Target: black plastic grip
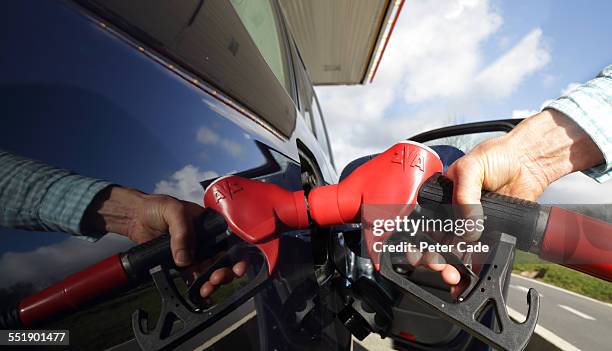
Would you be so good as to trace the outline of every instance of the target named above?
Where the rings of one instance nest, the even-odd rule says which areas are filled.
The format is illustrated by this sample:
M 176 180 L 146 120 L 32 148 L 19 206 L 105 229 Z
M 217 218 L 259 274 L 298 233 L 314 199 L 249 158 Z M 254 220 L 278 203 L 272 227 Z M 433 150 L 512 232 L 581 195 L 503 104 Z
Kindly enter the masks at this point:
M 539 251 L 540 241 L 545 229 L 549 208 L 538 203 L 511 197 L 483 190 L 481 196 L 481 202 L 485 218 L 485 231 L 497 230 L 513 236 L 517 238 L 517 248 L 524 251 Z M 451 204 L 453 196 L 453 182 L 448 178 L 438 173 L 428 179 L 419 189 L 418 204 L 424 208 L 436 211 L 436 207 Z
M 123 267 L 128 276 L 132 282 L 136 283 L 150 278 L 149 270 L 158 265 L 165 265 L 169 267 L 175 267 L 170 247 L 170 234 L 164 234 L 149 241 L 131 248 L 122 255 L 121 259 Z M 199 262 L 213 257 L 221 248 L 227 238 L 227 225 L 225 220 L 222 215 L 215 211 L 207 208 L 199 219 L 199 223 L 196 225 L 197 239 L 197 247 L 195 260 Z

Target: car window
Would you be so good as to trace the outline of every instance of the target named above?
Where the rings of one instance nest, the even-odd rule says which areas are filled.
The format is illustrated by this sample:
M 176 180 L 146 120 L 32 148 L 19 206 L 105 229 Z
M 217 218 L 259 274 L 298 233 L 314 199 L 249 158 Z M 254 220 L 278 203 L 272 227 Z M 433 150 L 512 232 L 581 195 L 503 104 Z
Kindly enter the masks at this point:
M 314 122 L 315 132 L 317 138 L 324 147 L 325 152 L 330 159 L 332 154 L 331 149 L 329 142 L 326 128 L 319 103 L 313 90 L 311 103 L 312 117 Z
M 280 39 L 279 28 L 270 0 L 232 0 L 231 2 L 242 22 L 265 60 L 280 82 L 284 85 L 286 90 L 289 91 L 289 87 L 286 75 L 285 61 Z
M 305 66 L 297 50 L 295 42 L 291 41 L 291 47 L 293 55 L 293 65 L 295 73 L 298 91 L 300 112 L 305 121 L 307 126 L 314 135 L 315 131 L 311 108 L 312 96 L 312 91 L 313 91 L 311 82 L 307 74 Z
M 193 80 L 204 80 L 248 108 L 283 134 L 288 137 L 295 127 L 296 111 L 287 79 L 288 58 L 283 44 L 284 32 L 279 30 L 277 12 L 271 0 L 227 1 L 219 0 L 197 1 L 182 1 L 160 0 L 156 1 L 134 0 L 80 0 L 84 5 L 103 15 L 112 24 L 147 46 L 144 51 L 152 48 L 184 69 L 194 74 Z
M 308 127 L 313 133 L 322 146 L 324 151 L 328 157 L 332 160 L 332 153 L 325 125 L 319 104 L 310 79 L 302 59 L 294 44 L 292 47 L 294 55 L 294 67 L 296 74 L 298 84 L 299 100 L 300 109 Z
M 313 117 L 312 107 L 313 95 L 313 90 L 307 77 L 304 70 L 302 68 L 298 74 L 299 75 L 300 97 L 300 108 L 302 112 L 302 115 L 308 127 L 311 131 L 316 137 L 316 131 L 314 126 Z

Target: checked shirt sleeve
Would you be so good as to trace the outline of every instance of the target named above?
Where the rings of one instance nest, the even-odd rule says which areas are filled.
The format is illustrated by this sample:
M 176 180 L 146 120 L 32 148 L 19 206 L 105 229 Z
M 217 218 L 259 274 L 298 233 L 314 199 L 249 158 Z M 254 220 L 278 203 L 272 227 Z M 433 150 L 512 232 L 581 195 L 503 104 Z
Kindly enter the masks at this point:
M 593 140 L 603 153 L 605 160 L 603 163 L 583 172 L 599 182 L 604 182 L 612 178 L 612 65 L 609 65 L 594 79 L 580 86 L 566 95 L 555 100 L 548 104 L 545 108 L 549 108 L 554 109 L 563 113 L 576 122 Z
M 58 169 L 43 163 L 19 156 L 0 150 L 0 226 L 4 227 L 21 229 L 45 231 L 59 231 L 81 236 L 94 241 L 94 237 L 84 236 L 80 229 L 81 219 L 86 209 L 97 193 L 111 184 L 105 181 L 81 176 L 67 170 Z

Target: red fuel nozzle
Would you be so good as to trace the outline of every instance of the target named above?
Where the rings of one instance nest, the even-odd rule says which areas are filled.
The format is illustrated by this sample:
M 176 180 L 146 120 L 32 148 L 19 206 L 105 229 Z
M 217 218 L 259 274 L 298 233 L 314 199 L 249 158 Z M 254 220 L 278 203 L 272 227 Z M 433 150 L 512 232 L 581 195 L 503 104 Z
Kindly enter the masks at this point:
M 347 223 L 356 223 L 361 220 L 360 209 L 362 204 L 415 204 L 419 188 L 423 182 L 436 172 L 441 172 L 443 167 L 438 155 L 428 147 L 414 142 L 404 141 L 395 145 L 358 168 L 348 177 L 337 185 L 324 186 L 312 190 L 308 197 L 309 211 L 312 219 L 318 226 L 329 226 Z M 230 229 L 244 240 L 259 247 L 266 257 L 271 274 L 274 269 L 278 253 L 278 244 L 277 231 L 281 229 L 298 228 L 305 228 L 309 225 L 307 209 L 303 191 L 291 192 L 272 184 L 246 179 L 236 176 L 220 177 L 205 190 L 204 205 L 217 211 L 224 216 Z M 366 238 L 369 248 L 375 240 L 384 240 L 384 237 Z
M 331 185 L 314 189 L 310 193 L 308 197 L 311 219 L 320 226 L 329 226 L 346 223 L 356 223 L 361 221 L 361 205 L 415 205 L 420 187 L 432 175 L 443 170 L 443 165 L 437 153 L 424 145 L 409 141 L 402 141 L 355 169 L 350 175 L 337 185 Z M 378 236 L 372 235 L 370 231 L 365 231 L 364 240 L 375 270 L 379 270 L 379 253 L 372 249 L 377 242 L 382 242 L 387 238 L 388 234 Z M 407 206 L 405 210 L 408 214 L 414 207 Z
M 309 224 L 306 204 L 303 191 L 293 192 L 288 191 L 276 185 L 235 176 L 227 176 L 218 179 L 207 187 L 204 194 L 204 206 L 215 210 L 224 216 L 231 231 L 245 241 L 255 245 L 265 254 L 270 274 L 274 270 L 278 255 L 279 240 L 277 234 L 280 230 L 294 228 L 307 228 Z
M 425 145 L 409 141 L 402 141 L 377 156 L 354 170 L 348 177 L 338 184 L 321 187 L 312 190 L 308 197 L 311 218 L 320 226 L 329 226 L 346 223 L 355 223 L 360 221 L 360 210 L 362 204 L 415 204 L 420 186 L 433 174 L 442 171 L 443 167 L 438 155 Z

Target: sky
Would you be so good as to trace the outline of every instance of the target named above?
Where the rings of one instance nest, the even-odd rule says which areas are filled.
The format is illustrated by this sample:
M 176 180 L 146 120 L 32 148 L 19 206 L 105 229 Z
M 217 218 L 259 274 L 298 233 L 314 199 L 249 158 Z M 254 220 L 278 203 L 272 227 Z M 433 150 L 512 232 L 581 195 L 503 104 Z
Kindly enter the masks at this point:
M 407 0 L 373 83 L 364 86 L 318 87 L 317 91 L 328 126 L 338 170 L 355 157 L 382 151 L 397 141 L 429 129 L 457 123 L 500 118 L 523 117 L 536 112 L 546 100 L 554 99 L 570 88 L 593 77 L 605 66 L 612 63 L 612 28 L 607 17 L 612 11 L 612 1 L 479 1 Z M 126 55 L 113 46 L 115 41 L 97 41 L 91 31 L 70 31 L 68 15 L 61 26 L 52 27 L 60 38 L 73 33 L 79 41 L 92 43 L 88 51 L 59 39 L 57 48 L 44 58 L 53 67 L 70 67 L 76 73 L 68 75 L 61 69 L 49 70 L 38 62 L 40 55 L 26 54 L 13 56 L 23 61 L 21 66 L 3 65 L 7 80 L 35 82 L 68 82 L 66 90 L 54 89 L 52 99 L 44 99 L 45 90 L 21 90 L 5 96 L 4 110 L 39 116 L 36 129 L 16 114 L 4 116 L 3 124 L 16 123 L 2 133 L 3 145 L 20 145 L 24 154 L 89 175 L 94 175 L 148 191 L 164 193 L 199 202 L 202 190 L 197 183 L 201 180 L 232 171 L 236 164 L 229 162 L 251 146 L 252 140 L 233 127 L 231 118 L 218 119 L 218 125 L 203 125 L 202 103 L 209 103 L 198 93 L 189 93 L 178 85 L 185 83 L 157 73 L 158 65 L 140 65 L 140 55 Z M 109 234 L 94 245 L 66 234 L 22 232 L 17 235 L 0 235 L 0 288 L 20 280 L 39 280 L 45 285 L 50 276 L 58 277 L 130 246 L 127 238 Z M 611 203 L 612 181 L 601 185 L 579 173 L 553 184 L 540 200 L 551 203 Z M 40 37 L 36 31 L 25 31 L 11 47 L 27 53 L 39 51 Z M 88 89 L 72 89 L 83 85 L 102 91 L 113 91 L 113 96 L 132 100 L 117 104 L 103 95 L 84 94 Z M 46 111 L 62 111 L 65 105 L 73 106 L 73 112 L 90 117 L 76 120 L 68 115 L 57 113 L 58 118 L 48 120 Z M 119 58 L 125 70 L 111 74 L 100 67 Z M 66 129 L 66 125 L 82 132 L 60 140 L 50 131 Z M 239 165 L 260 164 L 261 160 L 244 153 Z M 36 143 L 23 143 L 15 125 L 21 126 Z M 137 80 L 127 79 L 117 87 L 116 75 L 143 77 Z M 204 149 L 213 150 L 212 159 L 196 158 Z M 28 104 L 34 93 L 41 94 L 35 98 L 50 105 Z M 63 152 L 37 147 L 44 144 L 60 148 Z M 165 117 L 181 115 L 181 124 Z M 174 101 L 170 104 L 150 104 L 158 100 Z M 155 155 L 155 161 L 143 159 L 141 155 Z M 115 136 L 111 144 L 105 138 L 110 132 Z M 139 138 L 135 145 L 131 139 L 135 130 Z M 127 154 L 123 145 L 131 145 Z
M 420 0 L 406 0 L 373 83 L 362 86 L 316 87 L 327 123 L 338 170 L 356 157 L 382 151 L 397 141 L 427 130 L 453 124 L 495 119 L 527 117 L 539 111 L 546 101 L 557 98 L 579 84 L 595 77 L 599 71 L 612 62 L 612 26 L 607 17 L 612 11 L 612 1 L 572 1 Z M 574 174 L 554 184 L 541 198 L 541 202 L 592 203 L 608 203 L 612 197 L 612 181 L 601 185 L 580 174 Z

